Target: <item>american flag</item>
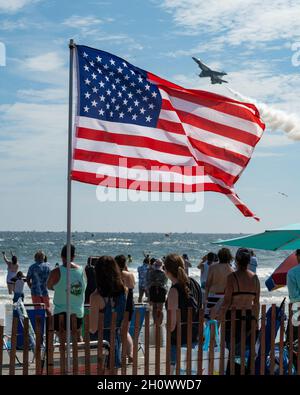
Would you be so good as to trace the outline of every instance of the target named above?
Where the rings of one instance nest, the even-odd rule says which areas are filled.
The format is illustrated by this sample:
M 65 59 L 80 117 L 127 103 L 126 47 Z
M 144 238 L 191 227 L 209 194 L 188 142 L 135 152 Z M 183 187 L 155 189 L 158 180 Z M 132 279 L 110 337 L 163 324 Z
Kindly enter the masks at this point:
M 73 156 L 72 175 L 73 180 L 99 185 L 103 179 L 109 179 L 109 185 L 119 188 L 136 189 L 147 191 L 194 192 L 201 190 L 225 194 L 245 216 L 257 218 L 238 197 L 233 188 L 249 161 L 255 146 L 261 138 L 265 126 L 260 119 L 258 111 L 253 104 L 241 102 L 209 92 L 184 88 L 139 68 L 112 54 L 85 46 L 76 45 L 77 111 Z M 171 175 L 172 182 L 166 182 L 163 175 Z M 137 176 L 137 167 L 141 168 Z

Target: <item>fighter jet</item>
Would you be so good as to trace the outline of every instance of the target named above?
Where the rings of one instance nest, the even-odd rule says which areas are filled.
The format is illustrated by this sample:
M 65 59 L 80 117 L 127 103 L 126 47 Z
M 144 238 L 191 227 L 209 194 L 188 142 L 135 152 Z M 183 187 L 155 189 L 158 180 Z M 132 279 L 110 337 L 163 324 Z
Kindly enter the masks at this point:
M 282 192 L 279 192 L 277 193 L 285 197 L 288 197 L 288 195 Z
M 203 78 L 204 77 L 208 77 L 211 79 L 211 83 L 214 84 L 219 84 L 226 83 L 229 81 L 222 80 L 224 79 L 220 78 L 228 73 L 215 71 L 211 69 L 198 59 L 194 57 L 192 57 L 195 62 L 197 63 L 201 70 L 201 72 L 199 75 L 199 77 Z

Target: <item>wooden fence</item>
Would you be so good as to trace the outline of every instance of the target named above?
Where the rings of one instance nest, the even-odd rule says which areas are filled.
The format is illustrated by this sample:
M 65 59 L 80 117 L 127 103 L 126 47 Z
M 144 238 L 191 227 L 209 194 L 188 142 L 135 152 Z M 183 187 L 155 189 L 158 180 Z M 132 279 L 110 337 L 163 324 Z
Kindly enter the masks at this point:
M 249 335 L 249 321 L 240 318 L 240 311 L 231 310 L 230 320 L 226 319 L 226 312 L 222 310 L 219 324 L 219 349 L 212 322 L 208 350 L 203 350 L 205 329 L 204 311 L 200 310 L 197 322 L 193 322 L 192 312 L 189 308 L 187 320 L 187 342 L 183 346 L 181 339 L 182 332 L 181 313 L 178 309 L 176 316 L 177 324 L 176 345 L 176 366 L 171 365 L 171 314 L 167 311 L 163 326 L 153 324 L 150 312 L 146 311 L 142 328 L 140 328 L 140 312 L 136 310 L 133 341 L 133 360 L 131 364 L 127 364 L 126 347 L 128 316 L 126 312 L 120 332 L 121 346 L 120 356 L 121 366 L 115 367 L 115 345 L 118 339 L 111 335 L 109 357 L 103 344 L 104 336 L 104 316 L 100 315 L 98 330 L 98 341 L 91 341 L 89 331 L 89 315 L 84 316 L 84 340 L 79 342 L 76 327 L 76 318 L 72 316 L 71 363 L 71 374 L 99 375 L 110 374 L 132 375 L 191 374 L 227 374 L 234 375 L 257 374 L 264 375 L 267 362 L 268 374 L 300 374 L 300 352 L 295 352 L 286 342 L 286 332 L 290 344 L 300 339 L 300 326 L 295 340 L 295 328 L 291 325 L 292 309 L 289 305 L 286 317 L 283 313 L 278 320 L 276 305 L 271 306 L 271 320 L 267 318 L 265 305 L 261 305 L 259 323 L 251 319 Z M 40 316 L 36 316 L 34 350 L 30 338 L 29 318 L 25 318 L 23 324 L 23 350 L 17 350 L 18 317 L 13 318 L 11 335 L 9 339 L 5 337 L 4 328 L 0 325 L 0 374 L 16 374 L 55 375 L 66 374 L 66 343 L 63 318 L 61 318 L 59 334 L 54 334 L 53 317 L 47 317 L 45 329 L 41 326 L 42 321 Z M 110 329 L 110 334 L 116 333 L 116 313 L 113 313 Z M 197 344 L 193 343 L 192 332 L 196 325 L 198 329 Z M 257 338 L 259 338 L 259 349 L 257 345 Z M 243 310 L 242 317 L 247 314 Z

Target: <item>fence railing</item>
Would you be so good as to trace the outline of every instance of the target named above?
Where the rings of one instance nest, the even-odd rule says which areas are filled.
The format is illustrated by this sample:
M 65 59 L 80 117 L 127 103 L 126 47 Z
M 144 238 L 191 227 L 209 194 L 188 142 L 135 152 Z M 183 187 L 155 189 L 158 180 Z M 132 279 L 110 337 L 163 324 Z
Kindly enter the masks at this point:
M 216 332 L 214 322 L 206 322 L 202 308 L 197 319 L 193 321 L 192 309 L 188 308 L 187 323 L 181 323 L 181 310 L 176 311 L 176 337 L 171 332 L 171 311 L 166 312 L 163 325 L 153 323 L 149 311 L 146 310 L 142 327 L 140 323 L 140 311 L 136 310 L 134 326 L 132 363 L 127 363 L 127 341 L 128 313 L 125 314 L 121 327 L 117 329 L 117 315 L 113 312 L 110 328 L 104 328 L 104 315 L 100 314 L 98 326 L 98 340 L 91 342 L 89 330 L 89 315 L 84 316 L 84 328 L 83 339 L 80 339 L 76 324 L 76 317 L 72 315 L 71 352 L 71 374 L 100 375 L 111 374 L 134 375 L 189 374 L 228 375 L 300 374 L 300 354 L 297 350 L 300 337 L 300 329 L 292 326 L 292 309 L 289 304 L 287 311 L 279 311 L 277 306 L 272 304 L 270 312 L 266 313 L 266 305 L 262 305 L 258 322 L 253 317 L 255 311 L 231 309 L 229 313 L 221 310 Z M 55 375 L 66 374 L 66 339 L 64 318 L 60 317 L 58 333 L 54 331 L 53 317 L 47 317 L 44 328 L 41 317 L 37 314 L 34 327 L 35 339 L 30 338 L 30 322 L 28 318 L 23 319 L 23 345 L 21 350 L 17 349 L 18 317 L 13 318 L 11 334 L 6 338 L 4 327 L 0 325 L 0 374 L 16 374 Z M 117 365 L 116 352 L 121 361 Z M 195 327 L 197 332 L 197 338 L 195 341 Z M 210 331 L 206 328 L 210 325 Z

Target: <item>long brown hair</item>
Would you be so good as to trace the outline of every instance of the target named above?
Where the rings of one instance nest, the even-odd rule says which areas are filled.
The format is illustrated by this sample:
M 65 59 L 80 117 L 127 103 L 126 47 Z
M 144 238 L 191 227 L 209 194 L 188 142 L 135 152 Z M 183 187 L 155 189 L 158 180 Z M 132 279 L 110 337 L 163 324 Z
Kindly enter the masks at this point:
M 125 287 L 122 280 L 121 271 L 119 267 L 113 257 L 107 256 L 101 256 L 97 261 L 95 265 L 96 282 L 98 293 L 103 297 L 118 297 L 121 293 L 125 292 Z
M 184 266 L 184 261 L 182 257 L 176 254 L 169 254 L 165 259 L 164 264 L 165 270 L 172 274 L 178 281 L 179 285 L 182 287 L 187 297 L 189 295 L 190 291 L 190 290 L 188 286 L 189 282 L 189 279 L 185 271 Z

